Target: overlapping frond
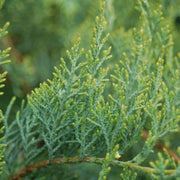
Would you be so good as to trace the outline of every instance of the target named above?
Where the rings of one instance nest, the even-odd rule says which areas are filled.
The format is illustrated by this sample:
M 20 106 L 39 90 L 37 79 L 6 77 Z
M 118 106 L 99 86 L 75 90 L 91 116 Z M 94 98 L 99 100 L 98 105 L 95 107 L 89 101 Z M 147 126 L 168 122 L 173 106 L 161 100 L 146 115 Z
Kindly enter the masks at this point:
M 179 103 L 179 69 L 178 71 L 179 64 L 177 58 L 173 59 L 172 55 L 172 36 L 171 38 L 169 27 L 164 26 L 164 22 L 160 6 L 156 11 L 148 4 L 148 1 L 138 1 L 138 8 L 141 13 L 139 26 L 131 31 L 132 39 L 131 46 L 127 52 L 123 52 L 121 58 L 114 71 L 109 77 L 109 67 L 104 63 L 113 57 L 110 54 L 112 48 L 105 45 L 109 35 L 104 33 L 106 22 L 104 16 L 104 3 L 101 2 L 100 15 L 96 17 L 95 24 L 93 31 L 92 43 L 89 50 L 80 49 L 80 37 L 72 48 L 66 52 L 66 58 L 61 58 L 59 67 L 54 68 L 53 78 L 43 83 L 28 96 L 28 103 L 22 102 L 21 108 L 17 113 L 14 122 L 9 122 L 9 113 L 16 98 L 13 98 L 7 109 L 4 120 L 6 129 L 5 134 L 5 141 L 7 145 L 5 159 L 7 163 L 4 172 L 4 177 L 11 176 L 22 167 L 30 165 L 37 170 L 37 163 L 41 161 L 42 168 L 51 165 L 55 162 L 69 163 L 86 162 L 97 162 L 103 165 L 99 175 L 99 179 L 105 179 L 110 170 L 110 165 L 112 164 L 122 168 L 121 178 L 124 179 L 127 177 L 135 179 L 137 174 L 134 171 L 145 171 L 155 178 L 160 176 L 164 178 L 169 176 L 166 164 L 171 165 L 174 169 L 171 173 L 173 178 L 177 175 L 178 165 L 175 166 L 172 159 L 166 160 L 159 154 L 159 161 L 150 164 L 154 169 L 139 166 L 149 155 L 157 141 L 171 131 L 176 131 L 180 116 Z M 120 157 L 139 141 L 143 130 L 148 130 L 148 137 L 143 146 L 136 155 L 127 161 L 117 161 Z M 110 84 L 112 92 L 107 98 L 105 91 Z M 98 157 L 104 157 L 103 163 Z M 158 169 L 159 164 L 162 168 Z

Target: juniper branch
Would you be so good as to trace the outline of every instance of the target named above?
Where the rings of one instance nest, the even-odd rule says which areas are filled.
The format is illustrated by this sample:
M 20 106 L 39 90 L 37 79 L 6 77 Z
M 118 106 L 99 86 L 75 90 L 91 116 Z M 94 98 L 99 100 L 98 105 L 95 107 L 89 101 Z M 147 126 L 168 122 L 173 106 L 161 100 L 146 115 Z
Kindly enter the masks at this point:
M 55 164 L 70 164 L 87 163 L 91 163 L 101 165 L 104 163 L 105 158 L 86 157 L 82 158 L 78 157 L 66 157 L 64 158 L 54 159 L 51 161 L 46 160 L 44 161 L 33 164 L 26 168 L 22 169 L 18 172 L 12 176 L 11 180 L 16 180 L 20 179 L 30 173 L 38 169 L 44 168 Z M 118 160 L 111 160 L 110 163 L 111 166 L 119 167 L 123 167 L 127 166 L 129 167 L 145 173 L 151 174 L 155 174 L 158 173 L 154 168 L 146 167 L 141 166 L 134 163 L 120 161 Z M 165 174 L 168 175 L 175 173 L 175 170 L 173 169 L 169 169 L 164 171 Z
M 175 162 L 178 163 L 180 162 L 180 159 L 178 155 L 172 150 L 164 145 L 158 141 L 157 141 L 155 145 L 155 147 L 161 150 L 162 151 L 164 149 L 166 149 L 169 154 L 173 159 L 174 157 Z M 146 140 L 148 136 L 148 132 L 144 130 L 143 131 L 143 138 Z

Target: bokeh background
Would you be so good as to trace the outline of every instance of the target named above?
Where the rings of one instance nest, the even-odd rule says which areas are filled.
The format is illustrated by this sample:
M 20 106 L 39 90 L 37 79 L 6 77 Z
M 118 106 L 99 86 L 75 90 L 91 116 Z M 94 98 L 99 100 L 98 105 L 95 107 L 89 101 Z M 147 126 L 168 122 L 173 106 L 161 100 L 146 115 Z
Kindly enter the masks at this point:
M 0 97 L 0 106 L 3 111 L 5 111 L 8 104 L 13 96 L 17 96 L 17 100 L 12 112 L 12 116 L 18 109 L 22 99 L 26 99 L 26 94 L 30 93 L 33 88 L 38 87 L 39 83 L 44 81 L 48 78 L 52 78 L 53 67 L 58 65 L 60 57 L 64 57 L 66 49 L 70 49 L 77 38 L 81 36 L 81 46 L 88 50 L 91 40 L 93 27 L 95 18 L 98 13 L 98 0 L 28 0 L 24 1 L 20 0 L 6 0 L 4 5 L 0 13 L 0 28 L 8 21 L 11 23 L 8 29 L 9 33 L 6 37 L 0 40 L 0 48 L 3 49 L 8 47 L 12 48 L 10 56 L 11 63 L 1 67 L 0 72 L 4 71 L 8 71 L 6 86 L 4 89 L 5 94 Z M 135 10 L 136 1 L 132 0 L 120 0 L 116 1 L 110 0 L 106 0 L 106 5 L 105 14 L 107 21 L 107 26 L 105 31 L 110 33 L 110 38 L 108 42 L 112 47 L 116 46 L 115 50 L 112 48 L 113 57 L 109 65 L 109 66 L 113 68 L 114 64 L 119 60 L 123 51 L 128 51 L 128 44 L 131 43 L 131 35 L 130 30 L 138 23 L 139 17 L 139 12 Z M 177 55 L 180 51 L 180 0 L 151 0 L 155 7 L 157 3 L 162 3 L 164 16 L 172 30 L 174 42 L 174 55 Z M 166 138 L 163 142 L 166 146 L 171 146 L 174 151 L 177 147 L 177 142 L 180 137 L 179 132 Z M 141 142 L 131 149 L 124 158 L 128 157 L 137 152 L 141 146 Z M 95 168 L 88 166 L 91 177 L 88 177 L 86 172 L 86 178 L 93 179 L 92 171 L 95 175 Z M 85 179 L 83 175 L 79 175 L 77 169 L 81 167 L 74 167 L 74 171 L 78 178 Z M 112 179 L 118 172 L 114 168 L 111 173 Z M 96 172 L 98 169 L 96 166 Z

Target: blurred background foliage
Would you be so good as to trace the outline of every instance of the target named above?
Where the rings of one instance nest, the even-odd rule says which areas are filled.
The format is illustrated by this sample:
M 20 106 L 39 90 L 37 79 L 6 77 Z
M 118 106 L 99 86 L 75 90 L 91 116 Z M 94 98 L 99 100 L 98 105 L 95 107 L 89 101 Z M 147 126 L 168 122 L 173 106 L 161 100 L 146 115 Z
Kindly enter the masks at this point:
M 8 74 L 6 85 L 4 89 L 5 95 L 0 97 L 0 105 L 1 109 L 5 110 L 12 96 L 17 96 L 16 106 L 14 106 L 14 113 L 17 109 L 22 99 L 41 82 L 52 76 L 53 68 L 54 66 L 59 64 L 60 57 L 64 56 L 66 49 L 70 49 L 77 37 L 81 37 L 81 46 L 87 49 L 90 43 L 95 16 L 98 14 L 98 1 L 86 0 L 28 0 L 24 1 L 20 0 L 6 0 L 4 5 L 0 13 L 0 28 L 8 21 L 10 22 L 9 33 L 4 39 L 0 40 L 0 48 L 12 47 L 10 58 L 12 62 L 0 69 L 0 72 L 7 70 Z M 139 12 L 135 9 L 136 1 L 132 0 L 120 0 L 116 1 L 110 0 L 106 0 L 106 7 L 105 14 L 107 22 L 106 32 L 110 32 L 110 38 L 108 46 L 111 45 L 113 57 L 110 64 L 107 65 L 113 68 L 114 64 L 121 59 L 122 52 L 130 50 L 129 46 L 131 43 L 131 29 L 137 25 L 139 18 Z M 153 0 L 150 2 L 154 5 L 161 3 L 163 7 L 164 16 L 170 26 L 171 27 L 174 41 L 174 55 L 177 55 L 180 50 L 180 0 Z M 168 147 L 170 144 L 173 149 L 177 148 L 177 142 L 180 137 L 179 133 L 165 138 L 165 143 Z M 137 144 L 127 156 L 131 156 L 132 153 L 136 153 L 141 144 Z

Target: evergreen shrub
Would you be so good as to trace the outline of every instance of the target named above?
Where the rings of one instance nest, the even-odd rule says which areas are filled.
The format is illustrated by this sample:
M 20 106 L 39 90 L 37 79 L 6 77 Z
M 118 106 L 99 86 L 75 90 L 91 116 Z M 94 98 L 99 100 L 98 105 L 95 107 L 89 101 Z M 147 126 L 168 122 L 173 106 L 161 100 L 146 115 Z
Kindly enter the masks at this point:
M 60 58 L 60 63 L 54 67 L 53 76 L 42 83 L 28 94 L 17 108 L 16 97 L 12 98 L 4 113 L 0 111 L 1 128 L 0 149 L 0 161 L 1 179 L 96 179 L 101 180 L 114 179 L 178 179 L 180 175 L 179 157 L 180 153 L 179 143 L 180 99 L 180 72 L 180 54 L 174 54 L 173 29 L 169 24 L 169 20 L 163 12 L 165 1 L 149 2 L 145 0 L 139 0 L 128 6 L 133 10 L 134 22 L 123 22 L 125 27 L 121 29 L 122 19 L 118 22 L 116 16 L 118 3 L 111 0 L 104 2 L 100 0 L 97 4 L 99 10 L 93 11 L 74 34 L 82 33 L 82 46 L 80 37 L 75 39 L 73 47 L 66 51 L 64 58 Z M 61 38 L 63 33 L 51 24 L 50 27 L 47 20 L 47 28 L 43 37 L 44 41 L 39 40 L 39 44 L 48 40 L 45 34 Z M 10 48 L 0 51 L 0 65 L 3 65 L 1 70 L 9 69 L 10 79 L 12 75 L 11 68 L 3 64 L 9 63 L 8 57 L 10 52 Z M 59 17 L 50 15 L 53 11 L 41 15 L 39 21 L 33 21 L 34 25 L 40 23 L 39 29 L 33 38 L 40 38 L 43 15 L 59 22 Z M 19 44 L 18 51 L 30 52 L 29 57 L 35 57 L 38 51 L 30 44 L 24 48 Z M 33 4 L 38 8 L 44 1 L 37 2 L 28 0 L 25 4 L 17 4 L 18 10 L 27 9 L 26 4 Z M 48 53 L 49 57 L 56 57 L 57 53 L 56 44 L 50 44 Z M 90 17 L 94 17 L 97 12 L 98 14 L 95 18 L 94 27 L 85 32 Z M 6 23 L 0 31 L 0 38 L 6 35 L 9 23 Z M 4 87 L 6 72 L 0 74 L 0 88 Z M 53 7 L 50 1 L 46 0 L 47 9 L 50 7 L 58 11 L 57 0 Z M 28 71 L 34 68 L 29 68 L 30 63 L 22 66 Z M 6 1 L 5 8 L 10 9 L 9 2 Z M 24 38 L 27 32 L 17 36 Z M 11 112 L 17 110 L 15 117 Z M 23 25 L 18 27 L 21 33 Z M 171 142 L 172 136 L 176 141 Z M 81 5 L 88 7 L 87 3 Z M 90 31 L 92 35 L 87 35 Z M 125 20 L 126 15 L 123 11 Z M 44 48 L 41 52 L 48 49 Z

